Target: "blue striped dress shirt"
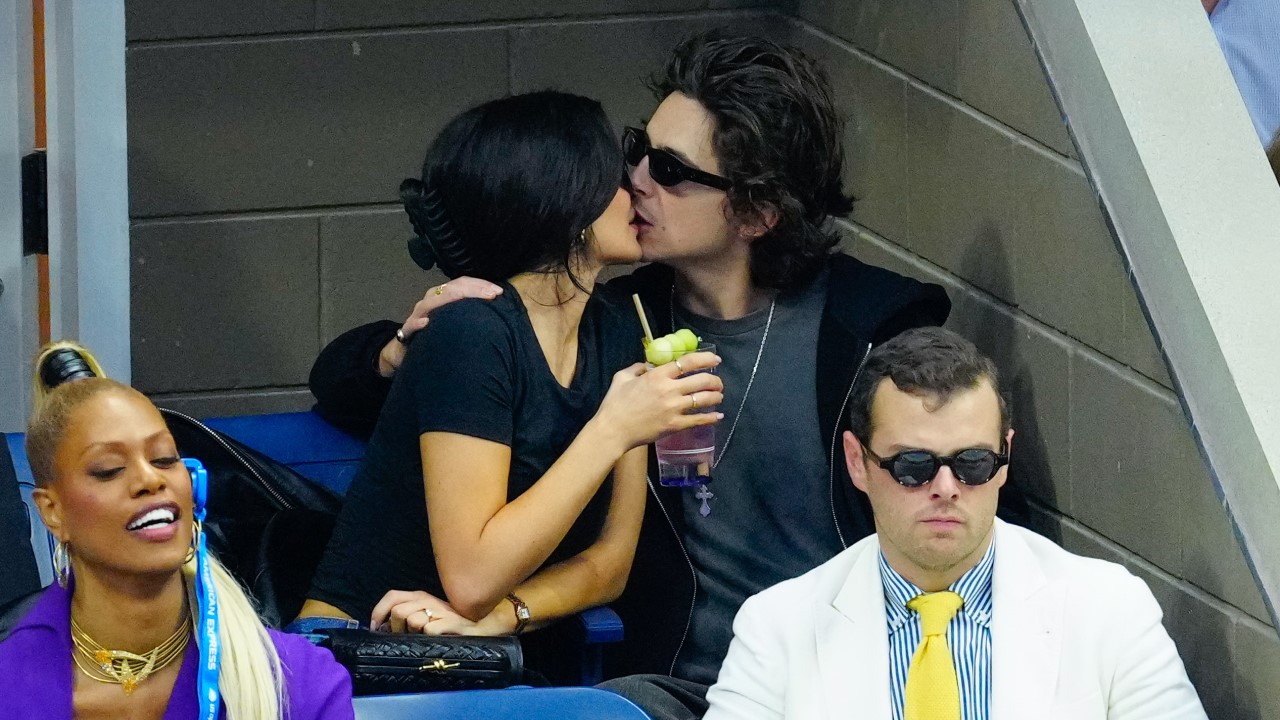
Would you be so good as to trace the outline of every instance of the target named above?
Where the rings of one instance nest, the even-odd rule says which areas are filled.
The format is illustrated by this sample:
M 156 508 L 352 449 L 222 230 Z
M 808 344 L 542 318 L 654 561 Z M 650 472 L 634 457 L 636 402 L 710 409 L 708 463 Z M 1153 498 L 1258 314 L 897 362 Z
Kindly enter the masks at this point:
M 994 559 L 994 538 L 982 559 L 948 588 L 964 599 L 964 604 L 948 626 L 947 639 L 955 663 L 959 687 L 962 720 L 988 720 L 991 691 L 991 654 L 992 578 Z M 890 650 L 890 693 L 895 720 L 903 720 L 906 680 L 912 658 L 921 640 L 921 627 L 918 614 L 906 607 L 909 601 L 923 592 L 892 569 L 881 552 L 880 571 L 884 591 Z

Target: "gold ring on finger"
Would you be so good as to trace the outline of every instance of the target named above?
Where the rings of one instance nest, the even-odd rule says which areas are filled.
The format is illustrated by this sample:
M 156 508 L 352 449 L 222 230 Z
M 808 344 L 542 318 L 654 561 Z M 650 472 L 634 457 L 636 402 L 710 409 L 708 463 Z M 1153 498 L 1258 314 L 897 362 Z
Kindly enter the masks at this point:
M 680 359 L 675 359 L 674 363 L 677 369 L 678 373 L 683 374 L 684 372 L 683 368 L 680 362 Z
M 691 393 L 689 396 L 691 403 L 691 410 L 696 410 L 700 407 L 696 397 L 696 393 Z
M 443 295 L 447 286 L 447 283 L 438 286 L 434 289 L 434 293 L 437 297 Z

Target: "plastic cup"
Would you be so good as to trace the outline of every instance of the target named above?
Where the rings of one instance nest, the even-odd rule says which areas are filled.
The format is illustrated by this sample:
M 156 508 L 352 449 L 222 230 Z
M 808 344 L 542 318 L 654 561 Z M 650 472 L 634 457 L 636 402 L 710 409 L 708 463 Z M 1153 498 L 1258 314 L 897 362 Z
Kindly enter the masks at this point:
M 671 487 L 697 487 L 711 482 L 711 472 L 715 449 L 715 424 L 693 427 L 659 436 L 655 443 L 660 485 Z M 700 344 L 696 352 L 715 352 L 714 344 Z M 688 412 L 713 412 L 715 407 L 694 409 Z M 693 372 L 714 372 L 713 368 Z

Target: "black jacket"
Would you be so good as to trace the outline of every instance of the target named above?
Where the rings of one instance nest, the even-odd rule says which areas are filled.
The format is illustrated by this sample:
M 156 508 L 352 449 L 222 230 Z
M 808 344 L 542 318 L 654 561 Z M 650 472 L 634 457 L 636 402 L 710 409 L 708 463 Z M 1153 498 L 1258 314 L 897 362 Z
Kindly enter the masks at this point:
M 392 385 L 392 378 L 383 378 L 377 371 L 379 355 L 388 342 L 392 341 L 401 325 L 392 321 L 382 320 L 357 327 L 344 333 L 326 345 L 313 365 L 309 378 L 309 387 L 316 399 L 315 412 L 331 424 L 368 442 Z
M 838 253 L 830 258 L 827 296 L 819 332 L 816 385 L 820 428 L 830 444 L 830 507 L 841 544 L 846 547 L 874 532 L 869 503 L 852 485 L 840 449 L 840 432 L 847 427 L 846 404 L 854 381 L 872 345 L 882 342 L 909 328 L 944 323 L 951 304 L 941 286 L 922 283 Z M 622 616 L 628 643 L 607 655 L 610 664 L 605 677 L 644 672 L 670 674 L 691 622 L 696 585 L 693 567 L 682 544 L 683 526 L 678 489 L 660 487 L 653 480 L 632 572 L 623 596 L 611 606 Z M 313 366 L 310 381 L 320 415 L 340 426 L 368 438 L 391 384 L 375 372 L 378 352 L 394 335 L 397 324 L 384 321 L 351 330 L 328 345 Z M 675 330 L 667 327 L 673 272 L 669 267 L 652 264 L 609 282 L 609 288 L 629 295 L 637 292 L 649 310 L 655 336 Z M 657 467 L 651 454 L 650 467 Z

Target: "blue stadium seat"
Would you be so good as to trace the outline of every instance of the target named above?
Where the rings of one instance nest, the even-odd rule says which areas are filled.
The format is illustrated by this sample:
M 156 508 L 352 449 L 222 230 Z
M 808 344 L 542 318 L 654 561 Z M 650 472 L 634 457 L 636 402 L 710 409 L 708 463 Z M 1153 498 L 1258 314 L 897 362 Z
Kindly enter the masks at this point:
M 286 465 L 340 495 L 344 495 L 364 456 L 365 446 L 364 442 L 337 429 L 311 411 L 205 419 L 205 424 Z
M 21 497 L 27 509 L 30 528 L 30 541 L 42 588 L 53 582 L 52 551 L 54 543 L 52 535 L 47 531 L 32 499 L 32 492 L 36 487 L 25 452 L 24 441 L 25 435 L 18 433 L 4 434 Z
M 0 641 L 4 640 L 10 630 L 38 601 L 40 589 L 52 582 L 51 557 L 51 537 L 45 529 L 33 501 L 34 482 L 24 452 L 22 435 L 6 435 L 0 432 Z
M 628 700 L 608 691 L 584 687 L 580 688 L 517 688 L 404 695 L 359 697 L 354 700 L 356 720 L 427 720 L 453 718 L 482 718 L 489 720 L 648 720 L 649 716 Z

